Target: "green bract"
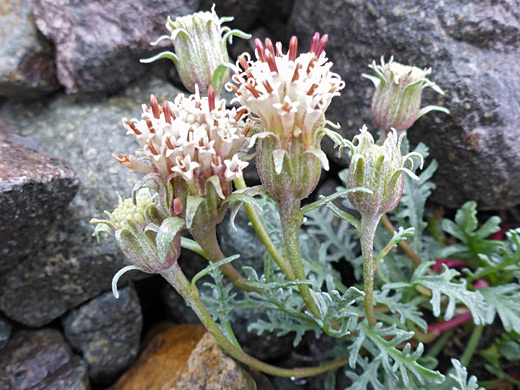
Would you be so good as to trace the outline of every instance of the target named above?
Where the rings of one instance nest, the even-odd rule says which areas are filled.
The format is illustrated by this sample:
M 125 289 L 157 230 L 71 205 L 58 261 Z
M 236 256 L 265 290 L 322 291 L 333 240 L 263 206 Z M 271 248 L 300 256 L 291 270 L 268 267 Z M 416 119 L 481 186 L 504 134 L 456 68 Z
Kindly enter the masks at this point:
M 431 105 L 421 108 L 422 89 L 430 87 L 443 96 L 444 92 L 434 83 L 426 77 L 431 73 L 431 69 L 422 69 L 412 66 L 403 65 L 393 61 L 392 57 L 387 64 L 382 57 L 380 65 L 376 65 L 375 61 L 369 66 L 376 73 L 377 77 L 372 75 L 364 74 L 362 76 L 372 81 L 376 88 L 371 103 L 372 117 L 377 127 L 387 133 L 393 128 L 398 131 L 404 131 L 411 127 L 416 120 L 428 112 L 434 110 L 449 113 L 446 108 Z
M 419 157 L 421 168 L 423 163 L 423 157 L 417 153 L 409 153 L 403 157 L 400 151 L 401 143 L 404 133 L 398 140 L 395 130 L 390 133 L 382 146 L 377 145 L 365 125 L 349 146 L 352 151 L 352 158 L 347 177 L 347 188 L 364 187 L 373 193 L 361 192 L 353 192 L 348 194 L 348 198 L 354 207 L 363 215 L 380 216 L 394 209 L 400 201 L 403 191 L 404 178 L 403 173 L 407 174 L 412 178 L 418 180 L 417 176 L 409 169 L 405 167 L 407 160 L 413 165 L 412 156 Z
M 190 15 L 179 17 L 174 21 L 168 16 L 166 27 L 171 34 L 162 36 L 151 45 L 155 45 L 165 39 L 170 39 L 175 47 L 175 53 L 168 51 L 162 52 L 151 58 L 141 61 L 147 63 L 163 58 L 169 58 L 174 62 L 180 77 L 184 85 L 191 93 L 195 93 L 195 88 L 197 84 L 202 94 L 207 94 L 208 87 L 212 85 L 218 95 L 229 74 L 230 63 L 227 51 L 227 41 L 231 43 L 233 35 L 247 39 L 251 36 L 239 30 L 232 30 L 228 27 L 222 27 L 222 23 L 233 21 L 232 17 L 219 18 L 213 8 L 211 12 L 200 12 Z

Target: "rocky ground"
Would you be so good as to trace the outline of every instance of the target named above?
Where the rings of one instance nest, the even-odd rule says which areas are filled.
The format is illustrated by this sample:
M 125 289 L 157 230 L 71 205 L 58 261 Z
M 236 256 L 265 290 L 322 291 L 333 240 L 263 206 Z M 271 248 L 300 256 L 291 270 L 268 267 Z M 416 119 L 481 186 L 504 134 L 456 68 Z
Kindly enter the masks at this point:
M 252 389 L 254 381 L 258 389 L 317 389 L 324 378 L 302 381 L 268 379 L 224 357 L 173 290 L 158 278 L 146 279 L 135 271 L 121 279 L 121 299 L 115 300 L 110 291 L 111 278 L 126 262 L 115 243 L 96 244 L 89 221 L 117 203 L 116 191 L 127 194 L 139 176 L 115 163 L 112 152 L 130 152 L 135 146 L 133 138 L 126 136 L 120 118 L 137 116 L 150 94 L 172 99 L 182 87 L 170 61 L 145 66 L 138 61 L 168 46 L 152 47 L 148 43 L 166 32 L 164 25 L 167 14 L 173 18 L 212 6 L 213 0 L 147 0 L 131 1 L 13 0 L 0 4 L 0 389 L 125 389 L 158 388 L 199 389 L 193 383 L 212 383 L 212 389 Z M 416 0 L 389 2 L 381 0 L 333 0 L 317 4 L 314 0 L 283 1 L 265 0 L 215 0 L 217 14 L 237 17 L 231 24 L 261 38 L 268 36 L 285 44 L 294 33 L 306 49 L 315 30 L 330 35 L 326 52 L 346 84 L 341 96 L 332 102 L 329 119 L 341 123 L 344 136 L 352 137 L 365 122 L 371 129 L 370 104 L 372 85 L 360 76 L 374 59 L 393 56 L 400 62 L 432 68 L 432 79 L 446 91 L 444 96 L 425 95 L 427 103 L 445 105 L 452 114 L 428 114 L 408 131 L 412 142 L 424 141 L 439 163 L 433 200 L 443 207 L 456 208 L 468 199 L 477 200 L 482 210 L 507 210 L 520 203 L 520 69 L 520 3 L 516 0 L 501 0 L 492 2 L 449 0 L 429 4 Z M 307 355 L 322 359 L 327 342 L 308 339 L 302 348 L 292 353 L 292 338 L 271 336 L 245 337 L 247 319 L 259 313 L 237 312 L 232 323 L 245 348 L 261 359 L 296 365 L 305 364 Z M 240 232 L 231 234 L 227 225 L 221 227 L 222 242 L 227 254 L 245 250 L 252 267 L 260 261 L 262 249 L 243 223 Z M 251 42 L 236 40 L 230 51 L 233 57 L 252 48 Z M 195 271 L 205 263 L 187 255 L 179 261 Z M 348 160 L 335 160 L 336 171 L 348 165 Z M 201 371 L 199 361 L 212 362 Z

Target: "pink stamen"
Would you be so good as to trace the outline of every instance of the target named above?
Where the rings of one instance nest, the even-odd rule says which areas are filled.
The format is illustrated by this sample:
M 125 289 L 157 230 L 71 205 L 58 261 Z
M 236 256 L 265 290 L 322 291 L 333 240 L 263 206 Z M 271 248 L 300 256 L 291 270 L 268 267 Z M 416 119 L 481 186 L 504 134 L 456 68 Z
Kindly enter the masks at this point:
M 239 62 L 245 71 L 246 70 L 250 67 L 249 66 L 247 62 L 247 60 L 245 56 L 246 55 L 240 55 L 238 59 Z
M 270 84 L 267 80 L 264 80 L 263 82 L 263 86 L 264 86 L 266 90 L 269 94 L 273 92 L 273 89 Z
M 129 120 L 125 121 L 125 124 L 130 127 L 133 132 L 137 135 L 141 135 L 142 133 L 138 130 L 134 124 L 134 123 Z
M 264 48 L 260 39 L 256 38 L 255 40 L 255 44 L 257 51 L 258 59 L 263 62 L 265 62 L 265 53 Z
M 272 41 L 268 38 L 266 38 L 265 41 L 265 50 L 267 55 L 267 52 L 271 52 L 274 57 L 275 53 L 274 47 Z
M 320 35 L 317 31 L 313 36 L 311 43 L 311 46 L 309 51 L 310 53 L 314 53 L 317 47 L 318 43 L 320 39 Z
M 328 36 L 326 33 L 321 39 L 318 46 L 317 46 L 315 55 L 316 55 L 317 58 L 319 58 L 323 51 L 328 41 Z
M 293 76 L 291 82 L 294 82 L 298 80 L 299 78 L 299 69 L 303 68 L 302 67 L 302 65 L 298 63 L 295 68 Z
M 247 110 L 245 107 L 242 107 L 237 113 L 234 118 L 234 119 L 237 123 L 241 118 L 243 115 Z
M 162 104 L 165 121 L 169 124 L 172 124 L 172 120 L 176 119 L 175 118 L 175 116 L 171 110 L 171 108 L 167 100 L 164 100 Z
M 213 86 L 210 85 L 208 88 L 208 100 L 209 110 L 210 112 L 214 110 L 215 108 L 215 92 Z
M 298 44 L 298 40 L 296 36 L 292 36 L 290 40 L 289 47 L 288 56 L 289 60 L 294 62 L 296 60 Z
M 150 151 L 153 153 L 151 154 L 157 155 L 159 154 L 156 150 L 151 142 L 148 144 Z
M 244 86 L 253 94 L 255 98 L 258 98 L 260 96 L 258 92 L 251 84 L 247 83 L 245 83 Z
M 151 107 L 152 113 L 155 119 L 159 119 L 160 117 L 160 111 L 157 99 L 153 93 L 150 98 Z
M 275 58 L 272 53 L 273 52 L 267 51 L 265 55 L 266 55 L 266 59 L 268 64 L 271 71 L 274 72 L 278 73 L 278 69 L 276 63 Z

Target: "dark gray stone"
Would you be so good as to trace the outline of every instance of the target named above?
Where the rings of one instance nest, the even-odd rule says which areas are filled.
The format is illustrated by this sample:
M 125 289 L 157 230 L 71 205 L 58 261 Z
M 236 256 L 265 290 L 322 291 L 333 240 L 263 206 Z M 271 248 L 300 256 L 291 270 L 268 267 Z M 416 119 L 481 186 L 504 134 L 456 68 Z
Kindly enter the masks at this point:
M 251 0 L 246 2 L 238 0 L 201 0 L 199 10 L 210 11 L 214 3 L 215 7 L 215 10 L 218 16 L 221 17 L 229 16 L 234 17 L 233 21 L 226 24 L 233 28 L 239 29 L 245 32 L 253 26 L 257 22 L 261 9 L 265 7 L 265 1 L 259 0 Z
M 520 126 L 520 67 L 517 60 L 520 50 L 520 8 L 517 0 L 504 0 L 492 2 L 449 0 L 428 4 L 415 0 L 406 0 L 398 3 L 379 0 L 360 1 L 356 0 L 322 2 L 318 11 L 313 0 L 303 0 L 295 7 L 290 22 L 293 31 L 302 38 L 302 47 L 306 47 L 315 31 L 330 34 L 326 52 L 334 64 L 333 70 L 341 75 L 347 84 L 341 97 L 333 99 L 328 118 L 341 123 L 343 134 L 350 139 L 364 123 L 371 125 L 370 103 L 373 87 L 369 81 L 361 78 L 359 74 L 371 72 L 365 65 L 385 54 L 387 61 L 392 54 L 398 62 L 422 67 L 433 67 L 432 78 L 446 93 L 445 98 L 425 91 L 424 104 L 440 104 L 450 109 L 451 115 L 431 113 L 420 119 L 408 132 L 412 142 L 424 141 L 430 148 L 432 157 L 439 161 L 439 169 L 434 179 L 438 187 L 432 198 L 445 206 L 456 207 L 470 199 L 478 200 L 480 208 L 497 209 L 510 207 L 520 202 Z M 342 159 L 340 164 L 347 166 L 347 159 Z
M 0 96 L 22 99 L 36 99 L 58 89 L 59 85 L 56 78 L 56 71 L 54 63 L 54 52 L 52 47 L 39 32 L 35 26 L 29 5 L 27 0 L 4 1 L 0 13 Z
M 12 329 L 12 327 L 8 321 L 1 317 L 0 318 L 0 350 L 6 346 L 8 342 L 11 335 Z
M 87 364 L 72 353 L 71 349 L 63 339 L 62 335 L 57 330 L 45 329 L 37 331 L 20 331 L 15 333 L 0 355 L 0 388 L 4 390 L 86 390 L 90 389 L 87 373 Z
M 165 25 L 167 16 L 176 17 L 188 14 L 196 10 L 199 0 L 151 0 L 132 2 L 123 2 L 115 0 L 98 0 L 83 2 L 72 0 L 31 0 L 37 25 L 44 35 L 53 42 L 56 48 L 56 62 L 58 79 L 68 93 L 113 92 L 123 87 L 144 73 L 149 65 L 140 64 L 139 59 L 149 57 L 161 50 L 153 47 L 148 44 L 167 32 Z M 168 45 L 164 43 L 159 48 Z
M 101 102 L 91 103 L 86 102 L 78 103 L 73 98 L 60 94 L 49 101 L 23 105 L 13 102 L 6 103 L 0 110 L 0 116 L 5 120 L 16 125 L 24 136 L 29 136 L 37 140 L 42 150 L 52 156 L 62 158 L 70 163 L 80 177 L 81 185 L 78 194 L 68 209 L 45 238 L 45 247 L 0 276 L 0 309 L 8 317 L 29 326 L 42 326 L 59 317 L 68 310 L 110 289 L 111 278 L 126 262 L 115 241 L 108 236 L 100 246 L 92 235 L 94 228 L 89 222 L 92 217 L 104 218 L 103 210 L 113 210 L 117 205 L 117 190 L 122 196 L 129 197 L 132 186 L 143 176 L 118 165 L 112 158 L 113 152 L 132 153 L 138 145 L 134 138 L 126 135 L 120 118 L 140 116 L 141 106 L 152 91 L 161 99 L 176 96 L 176 90 L 161 80 L 151 80 L 144 80 L 127 95 L 123 94 Z M 131 272 L 132 277 L 144 275 L 138 272 Z M 123 285 L 128 276 L 119 282 Z
M 0 243 L 0 273 L 18 264 L 24 257 L 41 249 L 44 243 L 43 238 L 50 228 L 57 216 L 65 211 L 80 186 L 78 177 L 72 168 L 62 161 L 11 142 L 0 139 L 0 235 L 2 239 Z
M 119 290 L 121 296 L 117 300 L 110 291 L 98 297 L 93 299 L 68 313 L 62 320 L 66 338 L 75 349 L 80 352 L 83 358 L 88 364 L 89 376 L 93 383 L 110 384 L 126 368 L 133 362 L 137 355 L 139 348 L 139 344 L 143 321 L 138 297 L 134 289 L 130 287 L 126 287 Z

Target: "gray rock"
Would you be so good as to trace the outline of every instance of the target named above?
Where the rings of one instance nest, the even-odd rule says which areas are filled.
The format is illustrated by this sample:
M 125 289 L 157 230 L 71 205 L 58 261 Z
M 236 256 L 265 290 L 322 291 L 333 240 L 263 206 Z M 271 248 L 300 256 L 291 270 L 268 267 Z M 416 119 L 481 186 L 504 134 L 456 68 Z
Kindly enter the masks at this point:
M 87 364 L 72 353 L 71 349 L 63 339 L 62 335 L 57 330 L 45 329 L 37 331 L 18 331 L 11 339 L 0 355 L 0 388 L 6 390 L 88 390 L 90 387 L 87 374 Z
M 44 35 L 53 42 L 56 48 L 56 62 L 58 79 L 68 93 L 113 92 L 123 87 L 144 73 L 148 65 L 139 64 L 139 59 L 149 57 L 159 51 L 157 47 L 151 47 L 149 43 L 168 32 L 164 27 L 168 14 L 173 18 L 193 12 L 197 7 L 200 0 L 150 0 L 135 2 L 123 2 L 114 0 L 79 2 L 72 0 L 31 0 L 37 25 Z
M 120 296 L 118 300 L 110 292 L 104 293 L 68 313 L 62 320 L 66 338 L 75 349 L 80 352 L 89 367 L 89 376 L 93 383 L 110 384 L 126 368 L 133 362 L 137 355 L 139 348 L 140 335 L 143 321 L 138 297 L 134 289 L 129 286 L 119 290 Z
M 361 78 L 360 73 L 371 71 L 365 65 L 385 54 L 387 61 L 391 54 L 400 62 L 433 69 L 432 79 L 446 91 L 445 98 L 426 93 L 425 104 L 439 104 L 451 109 L 451 116 L 431 113 L 420 119 L 408 132 L 412 142 L 424 141 L 431 149 L 431 155 L 439 161 L 439 169 L 434 179 L 438 187 L 432 198 L 445 206 L 456 207 L 469 199 L 477 200 L 481 208 L 507 208 L 520 202 L 520 127 L 520 67 L 517 60 L 520 50 L 520 13 L 517 1 L 502 0 L 491 4 L 478 1 L 447 0 L 426 5 L 418 0 L 407 0 L 398 3 L 379 0 L 360 1 L 356 0 L 325 2 L 317 13 L 314 1 L 304 0 L 295 7 L 291 19 L 291 27 L 302 39 L 303 48 L 316 30 L 330 35 L 326 51 L 334 64 L 333 70 L 342 76 L 347 84 L 340 98 L 334 98 L 328 117 L 342 124 L 342 133 L 350 139 L 364 123 L 371 124 L 370 103 L 373 88 L 370 82 Z M 344 158 L 340 163 L 346 167 L 348 161 Z
M 43 238 L 58 215 L 63 213 L 78 190 L 79 184 L 79 179 L 71 167 L 62 161 L 0 138 L 0 235 L 2 239 L 0 243 L 0 273 L 19 263 L 24 257 L 42 248 Z
M 102 102 L 92 103 L 77 103 L 70 97 L 61 94 L 46 103 L 20 104 L 13 102 L 6 103 L 0 110 L 0 116 L 5 120 L 16 125 L 24 136 L 30 136 L 38 141 L 42 150 L 52 156 L 61 158 L 69 162 L 80 177 L 81 185 L 78 194 L 69 208 L 46 236 L 44 248 L 0 276 L 0 309 L 8 317 L 29 326 L 42 326 L 59 317 L 69 309 L 110 289 L 111 276 L 127 263 L 114 240 L 107 236 L 100 246 L 92 235 L 93 227 L 89 222 L 92 217 L 104 218 L 103 210 L 113 210 L 117 204 L 116 190 L 127 198 L 133 186 L 142 176 L 118 165 L 112 158 L 112 152 L 132 153 L 138 145 L 134 138 L 126 135 L 121 123 L 121 118 L 139 116 L 146 96 L 153 92 L 161 99 L 176 96 L 176 90 L 161 80 L 143 80 L 137 92 L 134 87 L 132 94 L 117 96 Z M 145 275 L 133 271 L 130 276 Z M 129 278 L 124 278 L 120 282 L 121 286 Z
M 11 335 L 12 329 L 12 327 L 8 321 L 1 317 L 0 318 L 0 350 L 6 346 L 8 342 Z
M 31 10 L 26 0 L 4 1 L 0 15 L 0 96 L 22 99 L 36 99 L 58 89 L 59 85 L 56 78 L 56 71 L 54 63 L 54 52 L 52 47 L 37 30 L 32 17 Z
M 245 32 L 253 26 L 257 22 L 261 9 L 265 7 L 264 1 L 260 0 L 253 0 L 245 2 L 237 0 L 201 0 L 199 9 L 207 11 L 211 9 L 214 3 L 215 7 L 215 11 L 219 17 L 229 16 L 234 17 L 233 21 L 226 24 L 233 28 L 242 30 Z

